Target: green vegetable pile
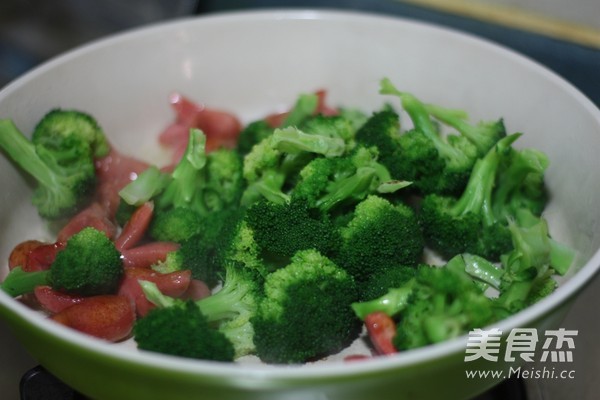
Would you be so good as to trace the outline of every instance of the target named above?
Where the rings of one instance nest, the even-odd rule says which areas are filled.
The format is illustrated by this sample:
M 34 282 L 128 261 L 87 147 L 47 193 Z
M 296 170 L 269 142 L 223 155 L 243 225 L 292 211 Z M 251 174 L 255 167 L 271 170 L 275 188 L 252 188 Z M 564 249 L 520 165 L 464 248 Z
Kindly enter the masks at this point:
M 466 112 L 428 104 L 382 79 L 380 92 L 388 102 L 372 114 L 342 107 L 334 116 L 317 113 L 317 95 L 303 94 L 280 126 L 274 127 L 262 119 L 249 123 L 242 131 L 236 148 L 205 151 L 206 137 L 201 130 L 191 129 L 186 153 L 171 172 L 151 167 L 121 191 L 120 217 L 126 218 L 136 207 L 150 201 L 155 205 L 149 233 L 153 240 L 178 242 L 181 246 L 153 268 L 160 273 L 188 269 L 214 291 L 211 296 L 193 301 L 166 296 L 151 282 L 141 281 L 145 296 L 157 306 L 137 321 L 132 334 L 140 349 L 193 358 L 230 361 L 252 354 L 267 363 L 292 364 L 314 361 L 341 351 L 363 334 L 363 322 L 372 314 L 381 312 L 393 320 L 396 331 L 392 341 L 395 350 L 408 350 L 460 336 L 472 329 L 484 327 L 517 312 L 550 294 L 556 287 L 555 274 L 565 274 L 573 259 L 573 251 L 552 239 L 543 212 L 549 198 L 543 177 L 549 161 L 541 151 L 516 147 L 521 133 L 508 134 L 502 119 L 471 123 Z M 33 167 L 45 163 L 57 171 L 50 139 L 22 147 L 35 162 L 29 170 L 42 183 L 35 195 L 36 204 L 59 196 L 50 191 L 69 184 L 69 194 L 86 185 L 87 169 L 74 165 L 59 171 L 53 186 L 42 185 L 46 178 Z M 61 198 L 39 212 L 56 216 L 77 202 L 70 197 Z M 431 251 L 445 261 L 436 266 L 425 255 Z

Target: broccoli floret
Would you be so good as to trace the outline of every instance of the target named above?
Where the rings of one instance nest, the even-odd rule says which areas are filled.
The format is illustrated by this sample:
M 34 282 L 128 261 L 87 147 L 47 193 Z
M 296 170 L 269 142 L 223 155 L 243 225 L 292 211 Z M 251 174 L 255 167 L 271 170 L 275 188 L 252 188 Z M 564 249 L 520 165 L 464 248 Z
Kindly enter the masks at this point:
M 89 296 L 113 293 L 117 290 L 124 272 L 121 255 L 111 240 L 102 232 L 91 227 L 87 227 L 70 237 L 67 241 L 65 247 L 57 252 L 55 259 L 47 271 L 24 272 L 21 268 L 16 268 L 11 271 L 0 287 L 11 295 L 16 296 L 31 292 L 36 286 L 44 284 L 49 285 L 55 290 L 76 295 Z
M 492 210 L 492 194 L 496 178 L 498 167 L 503 157 L 510 152 L 512 142 L 518 138 L 518 133 L 506 137 L 498 142 L 495 147 L 488 152 L 485 157 L 477 161 L 463 194 L 457 199 L 453 197 L 434 194 L 427 195 L 422 201 L 420 215 L 425 239 L 430 246 L 448 259 L 460 253 L 469 253 L 478 255 L 494 261 L 498 260 L 499 256 L 510 250 L 511 246 L 510 234 L 507 228 L 505 220 L 496 218 Z
M 193 278 L 204 281 L 210 287 L 215 287 L 220 281 L 220 276 L 223 272 L 223 263 L 225 259 L 225 255 L 233 245 L 241 246 L 246 242 L 240 238 L 241 223 L 244 213 L 243 208 L 233 210 L 225 210 L 218 212 L 214 212 L 202 218 L 201 229 L 198 233 L 181 242 L 180 248 L 171 255 L 171 268 L 191 270 Z
M 71 216 L 81 208 L 89 199 L 94 192 L 96 180 L 93 154 L 93 150 L 85 139 L 76 135 L 69 135 L 64 138 L 43 144 L 36 144 L 27 139 L 18 129 L 11 120 L 0 120 L 0 146 L 5 152 L 18 166 L 35 180 L 35 186 L 32 197 L 32 202 L 42 217 L 54 220 Z
M 548 201 L 548 195 L 545 184 L 544 175 L 549 163 L 547 156 L 538 149 L 512 149 L 499 171 L 496 188 L 493 195 L 494 212 L 498 218 L 507 218 L 515 215 L 521 210 L 527 210 L 537 216 L 541 215 Z
M 346 227 L 341 229 L 342 242 L 339 257 L 336 258 L 337 263 L 351 274 L 358 283 L 364 282 L 372 275 L 380 271 L 400 265 L 407 266 L 416 265 L 421 261 L 424 248 L 424 239 L 415 212 L 408 206 L 401 203 L 395 205 L 387 200 L 375 195 L 371 195 L 357 205 L 352 218 Z
M 261 119 L 250 123 L 241 131 L 237 143 L 237 150 L 239 154 L 244 155 L 248 154 L 251 150 L 253 146 L 257 144 L 272 134 L 275 129 L 269 125 L 267 121 Z
M 421 267 L 421 263 L 415 267 L 414 265 L 407 266 L 403 265 L 393 265 L 386 268 L 375 271 L 359 286 L 360 301 L 364 302 L 378 298 L 387 293 L 389 289 L 400 287 L 414 277 L 417 269 Z
M 345 141 L 340 138 L 303 132 L 294 127 L 276 129 L 273 134 L 254 146 L 250 152 L 244 157 L 243 170 L 248 187 L 246 188 L 242 198 L 242 204 L 247 206 L 264 197 L 270 201 L 282 203 L 289 200 L 289 188 L 295 186 L 299 171 L 312 160 L 320 156 L 335 157 L 342 155 L 345 150 Z
M 500 286 L 500 295 L 496 303 L 512 314 L 540 300 L 553 292 L 557 285 L 553 277 L 556 272 L 563 274 L 567 272 L 574 258 L 574 252 L 566 246 L 560 244 L 550 237 L 546 220 L 525 211 L 518 215 L 519 219 L 511 219 L 508 224 L 514 249 L 502 256 L 502 264 L 504 268 L 504 272 Z M 558 258 L 552 255 L 559 254 Z
M 233 361 L 235 352 L 233 344 L 224 334 L 213 328 L 199 308 L 191 301 L 186 301 L 167 307 L 160 307 L 150 310 L 147 315 L 136 321 L 133 330 L 133 335 L 139 349 L 182 357 L 218 361 Z
M 356 131 L 356 121 L 352 118 L 356 118 L 356 116 L 347 114 L 331 115 L 325 115 L 319 114 L 306 119 L 299 127 L 302 131 L 321 136 L 340 139 L 344 141 L 345 152 L 350 150 L 355 146 L 354 138 Z
M 331 354 L 340 350 L 356 337 L 360 324 L 350 306 L 357 298 L 357 287 L 352 277 L 330 260 L 314 250 L 302 250 L 293 256 L 290 264 L 272 273 L 266 277 L 264 285 L 264 296 L 259 304 L 257 315 L 251 319 L 255 333 L 254 338 L 257 354 L 264 362 L 282 364 L 301 363 Z
M 246 219 L 247 223 L 254 233 L 254 238 L 261 251 L 263 259 L 271 260 L 282 259 L 286 263 L 293 254 L 300 250 L 307 249 L 315 249 L 326 255 L 333 254 L 340 240 L 338 231 L 327 215 L 316 209 L 310 209 L 304 201 L 294 200 L 281 204 L 270 202 L 266 200 L 260 200 L 247 209 Z
M 371 194 L 380 193 L 390 193 L 400 189 L 410 184 L 409 182 L 392 180 L 387 168 L 377 161 L 378 152 L 374 147 L 368 148 L 359 145 L 347 156 L 332 158 L 317 158 L 305 166 L 300 172 L 300 178 L 292 192 L 292 198 L 306 200 L 311 208 L 318 208 L 326 212 L 334 213 L 336 208 L 351 208 Z
M 415 281 L 410 283 L 414 286 L 406 302 L 401 308 L 397 316 L 397 333 L 393 340 L 395 347 L 399 350 L 411 349 L 457 337 L 475 328 L 482 328 L 499 318 L 493 300 L 487 297 L 473 281 L 465 278 L 464 274 L 457 274 L 451 269 L 440 267 L 419 268 Z
M 212 295 L 192 303 L 197 310 L 203 315 L 206 321 L 213 329 L 226 338 L 233 348 L 234 352 L 232 359 L 254 353 L 254 345 L 253 340 L 254 330 L 250 321 L 257 311 L 258 303 L 262 294 L 262 277 L 253 270 L 244 267 L 229 261 L 225 266 L 225 272 L 222 288 Z M 147 298 L 158 307 L 168 309 L 180 307 L 184 301 L 163 295 L 152 282 L 140 282 Z M 192 335 L 202 335 L 202 330 L 195 332 L 188 332 Z M 208 346 L 211 342 L 201 342 L 202 346 Z M 157 332 L 158 337 L 162 336 L 163 332 Z M 147 340 L 155 341 L 151 337 Z
M 180 243 L 193 236 L 200 233 L 200 231 L 207 228 L 203 226 L 205 218 L 197 212 L 190 208 L 176 207 L 157 214 L 152 219 L 149 229 L 149 235 L 154 239 L 160 241 L 170 241 Z
M 46 147 L 52 148 L 57 144 L 70 137 L 77 137 L 82 139 L 89 144 L 92 154 L 94 158 L 100 158 L 106 156 L 110 150 L 110 145 L 104 132 L 95 119 L 89 114 L 76 110 L 53 109 L 44 116 L 37 124 L 32 135 L 32 142 Z
M 378 149 L 379 155 L 378 161 L 387 168 L 393 178 L 402 179 L 410 175 L 404 170 L 405 166 L 401 163 L 407 162 L 403 159 L 404 155 L 401 153 L 400 138 L 400 127 L 399 116 L 394 110 L 385 110 L 374 113 L 356 133 L 356 142 L 366 147 L 374 146 Z
M 469 177 L 472 168 L 479 155 L 478 148 L 466 137 L 462 135 L 446 135 L 446 141 L 432 120 L 426 105 L 410 93 L 400 91 L 394 87 L 390 80 L 386 78 L 381 81 L 380 93 L 398 96 L 401 100 L 403 109 L 407 112 L 414 126 L 411 135 L 402 134 L 400 138 L 400 159 L 396 164 L 404 164 L 397 167 L 402 175 L 396 178 L 412 181 L 419 190 L 424 193 L 453 194 L 463 189 Z M 419 144 L 412 143 L 415 139 Z M 410 148 L 414 153 L 407 152 Z

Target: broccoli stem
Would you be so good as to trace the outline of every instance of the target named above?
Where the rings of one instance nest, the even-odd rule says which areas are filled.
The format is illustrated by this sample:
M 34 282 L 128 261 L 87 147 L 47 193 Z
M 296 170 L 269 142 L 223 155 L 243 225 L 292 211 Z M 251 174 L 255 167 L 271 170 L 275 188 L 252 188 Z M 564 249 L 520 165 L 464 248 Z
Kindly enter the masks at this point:
M 355 174 L 335 182 L 331 185 L 327 194 L 317 201 L 317 206 L 324 211 L 329 211 L 338 204 L 355 195 L 356 194 L 366 193 L 368 188 L 370 187 L 376 174 L 375 169 L 368 167 L 361 167 L 356 170 Z
M 159 200 L 159 207 L 163 208 L 164 206 L 171 205 L 175 207 L 185 207 L 189 205 L 195 195 L 200 177 L 199 171 L 205 166 L 206 162 L 206 151 L 205 153 L 206 138 L 205 134 L 199 129 L 190 129 L 189 140 L 186 150 L 182 158 L 175 168 L 171 175 L 172 179 L 167 186 L 163 194 Z
M 367 315 L 376 312 L 382 312 L 391 317 L 393 317 L 400 312 L 405 309 L 413 292 L 415 280 L 411 279 L 401 287 L 389 289 L 387 293 L 375 299 L 362 302 L 356 302 L 351 305 L 353 310 L 359 319 L 364 320 Z
M 483 133 L 481 129 L 468 123 L 465 119 L 467 118 L 467 114 L 464 111 L 448 109 L 435 105 L 427 105 L 426 107 L 427 111 L 435 118 L 448 125 L 453 127 L 476 146 L 480 152 L 484 152 L 488 149 L 486 136 Z
M 58 186 L 56 182 L 56 177 L 39 156 L 34 145 L 19 130 L 15 125 L 12 120 L 6 119 L 0 119 L 0 146 L 13 160 L 19 167 L 25 171 L 35 179 L 37 183 L 51 189 Z
M 155 166 L 151 166 L 145 170 L 133 181 L 124 187 L 119 193 L 120 196 L 127 204 L 132 205 L 139 206 L 150 200 L 165 188 L 169 181 L 169 176 L 161 171 Z
M 281 127 L 285 127 L 298 125 L 306 118 L 314 114 L 318 106 L 318 96 L 315 94 L 301 94 L 297 99 L 295 104 L 283 122 Z
M 37 286 L 49 284 L 49 270 L 26 272 L 20 267 L 16 267 L 10 271 L 5 280 L 0 284 L 0 288 L 12 297 L 16 297 L 27 293 L 31 293 Z
M 504 154 L 511 149 L 511 145 L 521 134 L 513 134 L 502 139 L 481 159 L 477 160 L 474 166 L 470 177 L 466 187 L 462 195 L 449 211 L 454 216 L 464 215 L 470 212 L 477 214 L 481 212 L 484 218 L 484 222 L 487 226 L 491 226 L 495 222 L 496 218 L 492 208 L 492 193 L 494 188 L 496 173 L 501 159 Z

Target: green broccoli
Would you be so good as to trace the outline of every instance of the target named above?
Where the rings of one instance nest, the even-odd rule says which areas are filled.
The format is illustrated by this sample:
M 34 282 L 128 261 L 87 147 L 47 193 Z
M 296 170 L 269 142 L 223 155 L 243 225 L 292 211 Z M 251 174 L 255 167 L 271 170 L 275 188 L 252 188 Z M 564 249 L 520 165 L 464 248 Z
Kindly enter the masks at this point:
M 393 110 L 386 109 L 372 114 L 356 133 L 356 142 L 361 145 L 368 147 L 375 146 L 379 152 L 379 162 L 385 166 L 389 171 L 392 177 L 396 179 L 404 179 L 404 177 L 411 176 L 405 169 L 405 160 L 403 160 L 404 154 L 401 153 L 400 134 L 400 126 L 399 115 Z
M 266 119 L 260 119 L 247 124 L 238 137 L 237 150 L 241 155 L 247 155 L 252 149 L 252 147 L 268 137 L 274 132 L 275 128 Z M 290 111 L 282 122 L 279 128 L 283 128 L 291 126 L 299 126 L 308 118 L 314 115 L 318 106 L 318 96 L 315 94 L 300 94 L 295 103 Z
M 352 277 L 326 257 L 314 250 L 302 250 L 295 254 L 288 265 L 270 274 L 265 278 L 264 295 L 259 303 L 256 316 L 251 319 L 254 330 L 254 343 L 256 347 L 256 353 L 261 360 L 268 363 L 284 364 L 301 363 L 337 352 L 349 344 L 358 334 L 360 323 L 349 306 L 357 299 L 357 287 Z
M 233 361 L 235 353 L 233 345 L 225 335 L 212 327 L 207 319 L 198 307 L 190 300 L 167 307 L 160 307 L 152 309 L 144 317 L 137 320 L 133 329 L 133 335 L 139 349 L 182 357 L 218 361 Z
M 156 214 L 152 220 L 149 229 L 149 234 L 151 238 L 160 241 L 170 241 L 180 243 L 199 233 L 204 229 L 208 229 L 203 224 L 205 218 L 191 208 L 177 207 Z
M 326 212 L 334 213 L 336 208 L 351 208 L 371 194 L 395 192 L 411 183 L 393 180 L 387 168 L 377 161 L 378 153 L 374 147 L 367 148 L 359 145 L 349 154 L 343 157 L 327 158 L 318 158 L 313 160 L 300 171 L 300 179 L 293 189 L 291 194 L 293 198 L 306 200 L 311 208 L 318 208 Z
M 414 182 L 415 187 L 423 193 L 453 194 L 461 191 L 469 178 L 471 170 L 475 162 L 479 157 L 479 148 L 463 135 L 446 135 L 446 141 L 435 124 L 432 120 L 426 105 L 410 93 L 400 91 L 394 87 L 390 80 L 386 78 L 381 81 L 380 93 L 398 96 L 401 100 L 403 109 L 407 112 L 414 126 L 409 135 L 405 133 L 399 137 L 399 159 L 395 164 L 394 172 L 400 174 L 396 178 Z
M 262 119 L 251 122 L 246 125 L 239 135 L 236 148 L 239 154 L 243 156 L 249 153 L 254 145 L 255 145 L 272 134 L 275 129 L 266 121 Z
M 462 110 L 452 110 L 444 108 L 438 105 L 427 105 L 426 108 L 432 117 L 452 127 L 474 144 L 478 151 L 479 156 L 483 156 L 501 139 L 506 136 L 506 130 L 502 119 L 491 121 L 482 121 L 475 125 L 468 123 L 468 115 Z
M 378 298 L 384 295 L 392 288 L 396 288 L 402 286 L 415 276 L 417 269 L 425 264 L 418 264 L 417 266 L 411 265 L 394 265 L 375 271 L 369 276 L 359 286 L 360 301 L 364 302 Z
M 510 234 L 504 219 L 498 219 L 492 210 L 492 194 L 496 180 L 498 168 L 503 158 L 510 152 L 512 143 L 518 138 L 520 134 L 514 134 L 500 140 L 492 150 L 476 163 L 463 194 L 458 198 L 433 194 L 425 196 L 421 204 L 420 217 L 423 228 L 424 236 L 428 245 L 445 257 L 450 258 L 460 253 L 472 253 L 494 261 L 498 260 L 500 255 L 510 250 L 511 246 Z
M 27 139 L 18 129 L 12 120 L 0 120 L 0 146 L 15 163 L 35 180 L 35 186 L 32 197 L 32 203 L 43 218 L 54 220 L 71 216 L 79 210 L 90 198 L 94 192 L 96 180 L 94 161 L 94 150 L 84 137 L 73 134 L 54 138 L 56 140 L 42 140 L 37 144 Z
M 256 314 L 259 301 L 262 294 L 262 277 L 253 270 L 244 267 L 229 261 L 224 267 L 225 271 L 222 288 L 210 296 L 191 303 L 199 311 L 214 332 L 208 334 L 203 326 L 196 332 L 190 331 L 186 332 L 193 336 L 201 336 L 203 332 L 209 335 L 217 336 L 218 340 L 221 334 L 233 348 L 232 359 L 254 353 L 255 349 L 253 339 L 255 333 L 250 319 Z M 141 284 L 146 297 L 159 308 L 167 310 L 180 307 L 185 304 L 184 300 L 176 299 L 163 295 L 153 283 L 144 280 Z M 164 338 L 165 334 L 161 328 L 155 332 L 147 331 L 145 337 L 139 338 L 136 334 L 134 337 L 136 341 L 142 340 L 152 343 Z M 210 345 L 210 340 L 199 342 L 200 349 Z M 170 318 L 169 314 L 165 314 L 164 319 Z M 177 320 L 172 320 L 171 324 L 176 324 Z M 217 343 L 217 350 L 222 345 Z M 168 325 L 167 320 L 164 325 Z
M 54 109 L 45 114 L 35 127 L 32 136 L 32 142 L 37 145 L 41 145 L 45 147 L 52 148 L 66 139 L 70 137 L 79 137 L 89 144 L 92 154 L 94 158 L 100 158 L 106 156 L 110 150 L 110 145 L 104 132 L 95 119 L 89 114 L 76 110 Z
M 414 266 L 421 262 L 424 249 L 424 239 L 415 212 L 407 205 L 400 203 L 395 205 L 387 200 L 375 195 L 371 195 L 357 205 L 352 218 L 346 227 L 341 228 L 342 243 L 338 258 L 336 257 L 337 264 L 347 270 L 359 284 L 365 282 L 370 276 L 388 268 L 392 268 L 396 266 Z
M 200 225 L 201 229 L 197 233 L 182 241 L 178 250 L 170 254 L 168 270 L 187 269 L 191 270 L 193 278 L 204 281 L 210 287 L 215 287 L 220 281 L 220 277 L 223 272 L 225 254 L 233 245 L 242 246 L 247 242 L 240 238 L 242 229 L 241 225 L 245 210 L 241 209 L 228 209 L 212 213 L 201 218 Z M 248 249 L 242 249 L 239 254 L 249 258 Z
M 171 173 L 162 172 L 157 167 L 150 167 L 139 175 L 137 179 L 125 186 L 120 192 L 121 199 L 126 203 L 132 205 L 138 205 L 151 200 L 156 204 L 155 215 L 173 208 L 187 208 L 201 215 L 207 215 L 213 212 L 237 207 L 243 190 L 242 163 L 242 157 L 233 149 L 218 149 L 207 154 L 205 151 L 206 137 L 202 131 L 197 129 L 191 129 L 187 148 L 182 158 Z
M 272 134 L 256 145 L 252 149 L 244 158 L 243 167 L 244 177 L 248 185 L 242 197 L 242 204 L 247 206 L 263 197 L 270 201 L 282 203 L 289 200 L 288 188 L 295 185 L 298 173 L 305 165 L 318 156 L 336 157 L 342 155 L 345 150 L 345 142 L 341 138 L 303 132 L 295 127 L 291 126 L 286 128 L 277 128 Z
M 358 318 L 364 320 L 367 315 L 377 312 L 383 312 L 397 321 L 397 332 L 393 340 L 394 346 L 399 350 L 406 350 L 444 341 L 461 335 L 475 328 L 481 328 L 498 319 L 500 315 L 492 299 L 488 298 L 481 289 L 463 269 L 432 266 L 422 264 L 417 269 L 414 277 L 397 287 L 390 288 L 386 294 L 372 300 L 352 303 L 352 307 Z
M 513 249 L 501 257 L 504 272 L 501 278 L 500 291 L 497 304 L 512 314 L 542 299 L 554 291 L 558 285 L 552 276 L 557 272 L 563 276 L 572 264 L 574 257 L 574 252 L 566 246 L 559 243 L 550 237 L 547 222 L 544 218 L 538 217 L 527 211 L 520 212 L 516 219 L 510 219 L 508 224 L 513 244 Z
M 301 249 L 315 249 L 326 255 L 332 255 L 340 241 L 339 232 L 326 214 L 317 209 L 310 209 L 304 201 L 294 200 L 282 204 L 270 202 L 266 200 L 260 200 L 248 208 L 245 218 L 249 226 L 253 231 L 255 240 L 261 252 L 263 259 L 270 260 L 276 260 L 280 259 L 287 262 L 291 256 Z
M 17 296 L 32 292 L 37 285 L 49 285 L 55 290 L 71 294 L 86 296 L 115 293 L 119 286 L 124 272 L 121 255 L 111 240 L 102 232 L 91 227 L 87 227 L 70 237 L 67 241 L 65 247 L 57 252 L 55 259 L 48 270 L 29 272 L 25 272 L 19 267 L 12 270 L 1 285 L 1 288 L 12 296 Z

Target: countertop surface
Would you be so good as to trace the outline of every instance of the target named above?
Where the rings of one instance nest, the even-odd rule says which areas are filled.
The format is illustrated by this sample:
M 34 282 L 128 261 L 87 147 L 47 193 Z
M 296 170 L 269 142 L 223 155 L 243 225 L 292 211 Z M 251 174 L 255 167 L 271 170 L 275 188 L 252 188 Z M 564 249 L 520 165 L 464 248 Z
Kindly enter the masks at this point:
M 471 33 L 510 48 L 546 66 L 574 85 L 600 108 L 600 49 L 538 34 L 424 8 L 395 1 L 374 0 L 370 1 L 347 0 L 327 1 L 249 1 L 202 1 L 196 5 L 183 1 L 179 12 L 181 16 L 188 13 L 201 14 L 257 7 L 270 8 L 292 7 L 297 8 L 327 8 L 359 10 L 400 16 L 433 23 Z M 566 380 L 546 379 L 525 381 L 530 400 L 597 399 L 600 389 L 600 343 L 597 339 L 600 333 L 600 319 L 597 315 L 597 308 L 600 303 L 600 277 L 597 277 L 574 303 L 562 325 L 566 329 L 579 331 L 575 344 L 573 367 L 575 378 Z M 52 27 L 52 21 L 34 13 L 44 11 L 39 9 L 28 16 L 18 13 L 25 11 L 22 6 L 15 11 L 13 19 L 5 13 L 0 21 L 0 87 L 54 55 L 53 51 L 42 51 L 43 46 L 20 40 L 19 29 L 35 33 L 42 23 Z M 0 356 L 0 398 L 8 400 L 19 399 L 19 382 L 24 373 L 38 364 L 23 349 L 4 323 L 0 321 L 0 339 L 5 350 Z M 80 30 L 82 25 L 72 24 L 70 28 L 81 31 L 80 40 L 60 42 L 59 35 L 47 36 L 48 40 L 53 40 L 51 49 L 58 53 L 100 36 L 127 28 L 127 23 L 113 20 L 104 27 L 96 26 L 93 32 Z M 144 19 L 138 18 L 128 26 L 134 26 L 161 20 L 161 14 Z

